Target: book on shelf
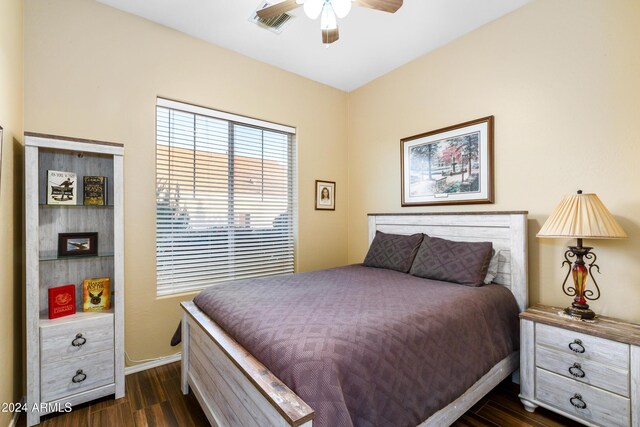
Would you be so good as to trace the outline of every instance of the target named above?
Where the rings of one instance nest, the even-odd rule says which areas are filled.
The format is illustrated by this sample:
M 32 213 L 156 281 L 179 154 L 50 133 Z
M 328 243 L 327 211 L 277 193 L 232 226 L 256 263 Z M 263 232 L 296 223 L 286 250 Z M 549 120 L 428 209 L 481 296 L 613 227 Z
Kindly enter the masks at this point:
M 49 319 L 53 319 L 77 313 L 76 312 L 76 303 L 75 284 L 69 284 L 61 286 L 48 288 L 49 312 Z
M 108 183 L 107 177 L 103 176 L 83 176 L 84 201 L 84 205 L 96 205 L 100 206 L 107 205 L 108 201 L 107 197 Z
M 88 312 L 93 312 L 109 310 L 111 307 L 111 299 L 110 278 L 91 278 L 83 280 L 83 311 Z
M 76 205 L 76 184 L 77 176 L 75 173 L 62 171 L 48 170 L 47 173 L 47 204 L 52 205 Z

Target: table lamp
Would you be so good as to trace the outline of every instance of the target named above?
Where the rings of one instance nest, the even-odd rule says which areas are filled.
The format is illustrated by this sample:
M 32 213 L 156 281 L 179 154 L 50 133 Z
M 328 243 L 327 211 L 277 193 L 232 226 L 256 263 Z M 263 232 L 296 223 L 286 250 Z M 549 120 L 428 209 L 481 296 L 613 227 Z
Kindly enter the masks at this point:
M 600 291 L 592 272 L 593 267 L 599 272 L 599 267 L 596 263 L 596 256 L 592 251 L 593 247 L 582 247 L 582 238 L 595 239 L 612 239 L 627 238 L 626 233 L 600 200 L 595 194 L 584 194 L 578 189 L 577 194 L 564 197 L 544 224 L 537 237 L 546 238 L 577 238 L 577 246 L 570 246 L 564 255 L 562 266 L 568 265 L 568 271 L 563 282 L 562 289 L 566 295 L 575 297 L 573 303 L 563 311 L 567 314 L 578 319 L 593 319 L 597 316 L 589 307 L 587 300 L 597 300 L 600 296 Z M 596 292 L 586 289 L 588 276 L 592 277 Z M 566 284 L 570 274 L 573 278 L 573 286 Z M 589 263 L 587 267 L 585 260 Z

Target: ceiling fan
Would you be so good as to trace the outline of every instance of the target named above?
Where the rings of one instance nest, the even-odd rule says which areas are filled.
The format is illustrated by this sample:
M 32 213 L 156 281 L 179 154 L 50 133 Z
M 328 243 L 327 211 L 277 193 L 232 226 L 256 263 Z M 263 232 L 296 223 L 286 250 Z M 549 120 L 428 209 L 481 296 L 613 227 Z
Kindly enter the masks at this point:
M 352 2 L 365 7 L 391 13 L 395 13 L 403 4 L 403 0 L 285 0 L 257 11 L 258 18 L 269 19 L 285 13 L 302 5 L 307 16 L 314 20 L 320 17 L 320 23 L 322 34 L 322 42 L 327 46 L 336 41 L 339 37 L 337 18 L 344 18 L 351 11 Z

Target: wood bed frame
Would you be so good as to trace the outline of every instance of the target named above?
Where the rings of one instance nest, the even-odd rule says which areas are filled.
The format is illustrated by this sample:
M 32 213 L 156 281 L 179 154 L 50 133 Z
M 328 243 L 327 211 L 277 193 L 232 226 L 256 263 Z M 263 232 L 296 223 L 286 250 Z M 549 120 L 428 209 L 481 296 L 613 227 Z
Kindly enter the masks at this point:
M 296 426 L 313 427 L 314 410 L 310 407 L 237 342 L 191 302 L 183 302 L 182 340 L 183 344 L 181 389 L 186 395 L 191 387 L 211 424 L 215 426 Z M 490 212 L 423 214 L 369 214 L 369 245 L 378 230 L 389 233 L 402 234 L 424 233 L 436 237 L 462 241 L 491 241 L 495 249 L 500 249 L 500 273 L 493 281 L 511 289 L 522 312 L 527 308 L 527 211 L 512 212 Z M 519 367 L 519 352 L 516 351 L 498 363 L 460 397 L 425 420 L 419 427 L 450 425 L 486 394 Z

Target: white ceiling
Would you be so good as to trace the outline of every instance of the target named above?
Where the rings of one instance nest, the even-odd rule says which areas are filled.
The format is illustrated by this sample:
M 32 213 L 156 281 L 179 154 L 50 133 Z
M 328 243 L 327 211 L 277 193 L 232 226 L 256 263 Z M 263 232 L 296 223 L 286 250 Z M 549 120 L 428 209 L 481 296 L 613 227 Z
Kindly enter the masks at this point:
M 394 15 L 362 7 L 354 7 L 346 18 L 339 20 L 340 39 L 328 48 L 322 46 L 319 20 L 312 21 L 305 16 L 301 7 L 290 13 L 295 16 L 279 35 L 251 23 L 248 19 L 259 5 L 259 0 L 97 0 L 103 3 L 275 66 L 345 91 L 351 91 L 388 72 L 528 3 L 531 0 L 405 0 L 403 5 Z

